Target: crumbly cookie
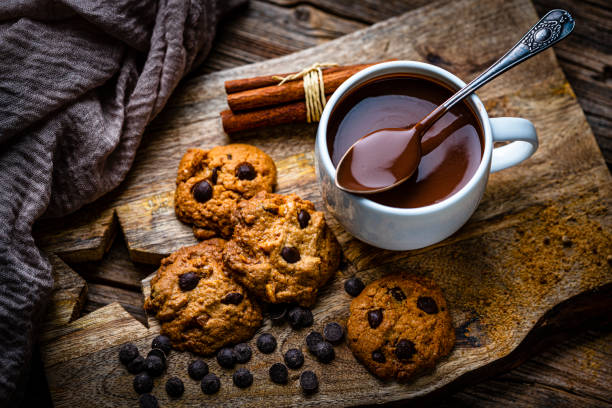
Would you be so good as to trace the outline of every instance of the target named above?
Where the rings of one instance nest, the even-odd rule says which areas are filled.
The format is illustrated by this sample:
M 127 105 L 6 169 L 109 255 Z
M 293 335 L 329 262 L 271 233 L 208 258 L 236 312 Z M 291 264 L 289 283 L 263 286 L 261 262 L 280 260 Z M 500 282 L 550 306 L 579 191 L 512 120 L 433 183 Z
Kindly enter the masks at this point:
M 161 324 L 161 332 L 169 337 L 174 348 L 202 354 L 211 354 L 224 345 L 237 343 L 250 339 L 261 325 L 262 315 L 258 304 L 250 299 L 246 290 L 226 275 L 222 261 L 222 254 L 225 243 L 222 239 L 214 238 L 189 247 L 183 247 L 162 260 L 161 265 L 151 283 L 151 295 L 145 300 L 144 309 L 156 315 Z
M 180 162 L 176 183 L 175 202 L 175 213 L 180 220 L 194 225 L 194 235 L 199 239 L 206 239 L 218 235 L 228 239 L 232 233 L 231 216 L 238 201 L 250 198 L 260 191 L 272 192 L 276 184 L 276 168 L 272 159 L 265 153 L 254 146 L 243 144 L 232 144 L 205 150 L 193 148 L 188 150 Z
M 355 356 L 375 375 L 383 379 L 395 378 L 404 382 L 420 371 L 432 368 L 439 359 L 450 352 L 455 342 L 455 336 L 445 299 L 437 285 L 428 278 L 400 274 L 387 276 L 370 283 L 351 303 L 347 329 L 348 344 Z
M 327 225 L 322 212 L 318 212 L 310 201 L 303 200 L 294 194 L 283 195 L 260 192 L 250 200 L 240 202 L 234 214 L 235 231 L 224 252 L 224 261 L 232 276 L 250 291 L 263 300 L 270 303 L 297 303 L 303 306 L 311 306 L 315 301 L 318 290 L 337 270 L 341 254 L 340 247 L 334 235 Z

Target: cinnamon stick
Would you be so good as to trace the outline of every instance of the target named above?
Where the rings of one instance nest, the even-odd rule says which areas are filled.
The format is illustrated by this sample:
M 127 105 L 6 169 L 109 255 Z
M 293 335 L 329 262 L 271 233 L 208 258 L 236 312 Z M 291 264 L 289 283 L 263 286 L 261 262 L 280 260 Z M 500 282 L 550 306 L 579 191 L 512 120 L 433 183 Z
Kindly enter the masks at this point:
M 295 74 L 296 72 L 286 73 L 282 74 L 261 76 L 249 78 L 244 78 L 233 80 L 225 81 L 225 88 L 227 95 L 247 90 L 261 88 L 278 84 L 279 80 L 273 77 L 284 77 Z M 364 68 L 373 64 L 361 64 L 357 65 L 345 66 L 330 67 L 323 70 L 324 75 L 357 67 Z
M 249 111 L 235 112 L 228 110 L 221 111 L 222 124 L 225 132 L 229 134 L 258 128 L 290 123 L 306 123 L 306 103 L 302 101 Z
M 306 99 L 302 81 L 291 81 L 279 86 L 275 85 L 228 94 L 228 104 L 230 108 L 234 112 L 277 105 Z M 348 78 L 359 71 L 374 64 L 362 64 L 348 67 L 331 73 L 324 71 L 323 78 L 325 93 L 329 94 L 333 92 Z

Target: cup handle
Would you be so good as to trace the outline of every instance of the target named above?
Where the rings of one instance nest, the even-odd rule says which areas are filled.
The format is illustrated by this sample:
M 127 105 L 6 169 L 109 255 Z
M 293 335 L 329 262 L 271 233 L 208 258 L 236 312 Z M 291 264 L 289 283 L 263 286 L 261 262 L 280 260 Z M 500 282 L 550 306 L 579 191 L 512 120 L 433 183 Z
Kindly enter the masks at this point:
M 538 139 L 534 125 L 528 120 L 521 118 L 502 117 L 498 118 L 490 118 L 490 122 L 493 142 L 503 142 L 508 141 L 513 142 L 493 149 L 490 172 L 493 173 L 511 167 L 520 163 L 531 156 L 538 148 Z

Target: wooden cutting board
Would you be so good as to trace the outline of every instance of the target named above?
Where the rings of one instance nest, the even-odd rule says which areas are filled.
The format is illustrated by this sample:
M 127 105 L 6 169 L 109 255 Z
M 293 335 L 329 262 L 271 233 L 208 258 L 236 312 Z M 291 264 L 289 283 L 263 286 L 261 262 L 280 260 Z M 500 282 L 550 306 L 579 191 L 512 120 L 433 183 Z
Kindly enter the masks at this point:
M 449 302 L 457 335 L 456 349 L 435 370 L 404 385 L 377 381 L 357 362 L 344 344 L 336 348 L 337 359 L 327 366 L 316 362 L 306 353 L 305 369 L 316 370 L 321 384 L 319 393 L 306 397 L 300 393 L 297 379 L 301 371 L 291 371 L 288 386 L 273 385 L 268 379 L 267 370 L 289 347 L 303 347 L 306 330 L 295 332 L 287 327 L 273 327 L 266 321 L 260 332 L 271 331 L 279 341 L 278 350 L 269 356 L 256 352 L 248 367 L 255 375 L 254 385 L 244 391 L 231 386 L 231 370 L 222 370 L 213 359 L 207 359 L 212 371 L 221 376 L 222 390 L 215 396 L 205 396 L 185 372 L 192 354 L 172 352 L 167 373 L 156 381 L 154 392 L 162 406 L 256 406 L 279 405 L 336 406 L 392 401 L 421 396 L 471 376 L 485 376 L 495 367 L 513 365 L 514 351 L 532 332 L 547 326 L 564 324 L 575 308 L 591 310 L 607 300 L 612 284 L 612 181 L 588 125 L 552 51 L 547 51 L 495 80 L 478 92 L 492 116 L 521 116 L 529 119 L 536 125 L 541 145 L 537 153 L 523 164 L 491 176 L 485 196 L 469 223 L 446 241 L 419 251 L 399 252 L 382 251 L 355 240 L 327 216 L 342 245 L 347 262 L 322 293 L 314 310 L 316 330 L 329 321 L 346 321 L 350 299 L 341 288 L 345 277 L 357 275 L 367 282 L 394 271 L 408 271 L 433 277 L 441 285 Z M 131 386 L 132 378 L 117 361 L 118 346 L 133 340 L 145 354 L 160 326 L 151 318 L 147 329 L 117 304 L 111 304 L 76 320 L 86 289 L 85 282 L 63 262 L 101 259 L 120 226 L 133 261 L 156 264 L 164 256 L 182 246 L 195 244 L 190 228 L 175 219 L 173 207 L 174 178 L 179 160 L 188 147 L 207 147 L 232 142 L 222 131 L 218 113 L 226 108 L 223 80 L 296 70 L 317 61 L 333 61 L 343 64 L 398 58 L 431 62 L 469 81 L 501 55 L 539 18 L 528 0 L 438 2 L 323 45 L 288 56 L 184 81 L 160 116 L 149 127 L 133 167 L 125 182 L 114 192 L 68 218 L 37 226 L 37 240 L 51 255 L 57 283 L 40 345 L 55 407 L 95 406 L 135 406 L 137 397 Z M 279 173 L 279 193 L 294 192 L 323 208 L 313 168 L 314 125 L 291 125 L 251 132 L 233 140 L 258 145 L 275 159 Z M 163 388 L 166 377 L 176 374 L 185 380 L 186 392 L 181 400 L 169 401 Z

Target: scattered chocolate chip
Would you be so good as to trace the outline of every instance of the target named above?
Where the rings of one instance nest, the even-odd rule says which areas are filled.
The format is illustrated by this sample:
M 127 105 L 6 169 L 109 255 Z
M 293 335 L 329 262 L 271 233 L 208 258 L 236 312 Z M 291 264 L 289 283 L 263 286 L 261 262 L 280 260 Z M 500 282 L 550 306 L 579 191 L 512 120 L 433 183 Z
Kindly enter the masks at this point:
M 344 285 L 345 290 L 350 296 L 355 297 L 359 295 L 363 290 L 365 287 L 364 283 L 358 278 L 354 277 L 347 280 Z
M 196 287 L 200 279 L 200 277 L 196 274 L 192 272 L 188 272 L 179 276 L 179 286 L 180 288 L 183 292 L 192 290 Z
M 438 312 L 438 307 L 434 299 L 430 297 L 424 296 L 422 296 L 417 299 L 417 307 L 421 310 L 428 314 L 437 314 Z
M 400 301 L 400 302 L 406 299 L 406 296 L 402 289 L 398 287 L 394 287 L 390 289 L 390 292 L 392 296 L 396 301 Z
M 134 389 L 138 394 L 142 394 L 150 392 L 153 388 L 153 380 L 151 376 L 145 372 L 139 374 L 134 377 L 133 384 Z
M 370 327 L 374 329 L 378 327 L 382 322 L 383 318 L 383 313 L 382 309 L 375 309 L 377 310 L 372 310 L 367 313 L 367 316 Z
M 288 349 L 284 356 L 285 363 L 289 368 L 294 369 L 298 369 L 303 365 L 304 361 L 304 356 L 301 350 L 297 349 L 298 348 Z
M 218 179 L 218 173 L 221 168 L 222 167 L 214 167 L 212 171 L 210 181 L 211 179 L 212 184 L 216 184 Z
M 228 368 L 233 368 L 236 362 L 235 355 L 232 348 L 224 347 L 219 350 L 216 355 L 217 361 L 221 367 Z
M 252 354 L 252 350 L 250 346 L 246 343 L 240 343 L 235 346 L 234 347 L 234 353 L 236 360 L 237 363 L 243 364 L 248 362 L 251 358 Z
M 284 260 L 288 263 L 294 263 L 298 262 L 301 258 L 299 251 L 294 247 L 283 247 L 281 251 L 281 255 Z
M 315 346 L 315 355 L 320 362 L 326 363 L 330 363 L 335 357 L 335 353 L 332 344 L 326 341 L 322 341 Z
M 162 374 L 164 370 L 165 366 L 164 362 L 156 355 L 150 355 L 144 360 L 145 367 L 144 367 L 148 374 L 154 377 L 156 377 Z
M 209 368 L 207 363 L 200 359 L 198 359 L 191 362 L 188 367 L 188 373 L 191 378 L 195 380 L 201 380 L 209 372 Z
M 127 364 L 139 356 L 139 352 L 137 347 L 132 343 L 126 343 L 121 346 L 119 352 L 119 359 L 123 364 Z
M 166 355 L 162 350 L 157 348 L 153 348 L 147 355 L 147 357 L 151 356 L 155 356 L 161 359 L 165 367 L 166 363 Z
M 263 207 L 264 211 L 265 211 L 274 215 L 278 215 L 278 208 L 276 207 Z
M 550 239 L 549 237 L 545 237 L 543 240 L 543 242 L 545 245 L 549 245 L 550 243 Z
M 296 306 L 288 310 L 287 315 L 287 319 L 292 328 L 296 330 L 305 327 L 311 326 L 313 322 L 313 318 L 312 313 L 309 309 L 298 306 Z
M 286 316 L 287 312 L 287 305 L 285 304 L 271 304 L 269 310 L 269 317 L 273 324 L 282 324 Z
M 245 368 L 240 368 L 233 374 L 232 378 L 235 385 L 240 388 L 246 388 L 250 386 L 253 382 L 253 376 L 249 370 Z
M 396 357 L 400 360 L 410 360 L 416 352 L 415 346 L 413 342 L 409 340 L 403 339 L 398 341 L 395 348 L 395 353 Z
M 157 408 L 159 407 L 158 402 L 155 396 L 152 395 L 147 393 L 148 394 L 142 394 L 139 398 L 139 404 L 141 408 Z
M 337 344 L 343 339 L 344 335 L 344 330 L 342 326 L 335 322 L 332 322 L 325 325 L 324 330 L 324 336 L 327 341 L 333 344 Z
M 253 180 L 256 176 L 256 172 L 252 165 L 249 163 L 244 162 L 238 165 L 236 169 L 236 176 L 241 180 Z
M 213 193 L 213 189 L 211 185 L 208 181 L 204 180 L 194 185 L 192 192 L 193 196 L 196 201 L 200 203 L 204 203 L 208 201 L 212 198 Z
M 151 347 L 154 349 L 161 349 L 166 355 L 170 353 L 171 349 L 171 344 L 170 340 L 167 336 L 163 335 L 158 335 L 153 339 Z
M 225 296 L 221 301 L 221 303 L 226 304 L 230 304 L 237 305 L 241 303 L 244 298 L 244 295 L 238 292 L 232 292 L 225 295 Z
M 385 363 L 386 361 L 386 359 L 382 351 L 380 350 L 376 350 L 372 352 L 371 357 L 372 355 L 372 360 L 379 363 Z
M 306 336 L 306 342 L 308 350 L 313 354 L 315 353 L 315 349 L 317 344 L 324 341 L 324 338 L 319 332 L 313 331 Z
M 277 342 L 274 336 L 269 333 L 262 333 L 257 340 L 256 344 L 259 351 L 265 354 L 269 354 L 273 352 L 277 346 Z
M 612 255 L 608 255 L 607 257 L 607 261 L 610 266 L 612 266 Z
M 284 364 L 280 363 L 275 363 L 270 367 L 269 372 L 270 379 L 275 383 L 280 384 L 286 384 L 288 380 L 288 372 L 287 368 Z
M 231 154 L 227 154 L 226 156 L 228 160 L 232 160 L 232 155 Z
M 210 374 L 205 375 L 201 382 L 201 388 L 204 394 L 210 395 L 216 393 L 220 388 L 220 381 L 218 377 L 212 373 L 208 373 Z
M 178 398 L 182 396 L 184 392 L 184 385 L 181 379 L 177 377 L 172 377 L 167 380 L 165 387 L 166 392 L 170 397 L 174 398 Z
M 137 374 L 143 371 L 144 369 L 144 362 L 145 360 L 143 356 L 138 356 L 126 365 L 127 369 L 129 373 L 133 374 Z
M 305 393 L 311 393 L 315 392 L 318 388 L 318 380 L 316 374 L 313 372 L 308 370 L 303 372 L 300 376 L 300 385 Z
M 563 237 L 562 235 L 562 243 L 564 247 L 571 247 L 573 243 L 572 244 L 572 240 L 569 237 L 564 235 Z
M 300 210 L 297 217 L 300 228 L 303 229 L 307 227 L 311 218 L 309 213 L 305 210 Z

